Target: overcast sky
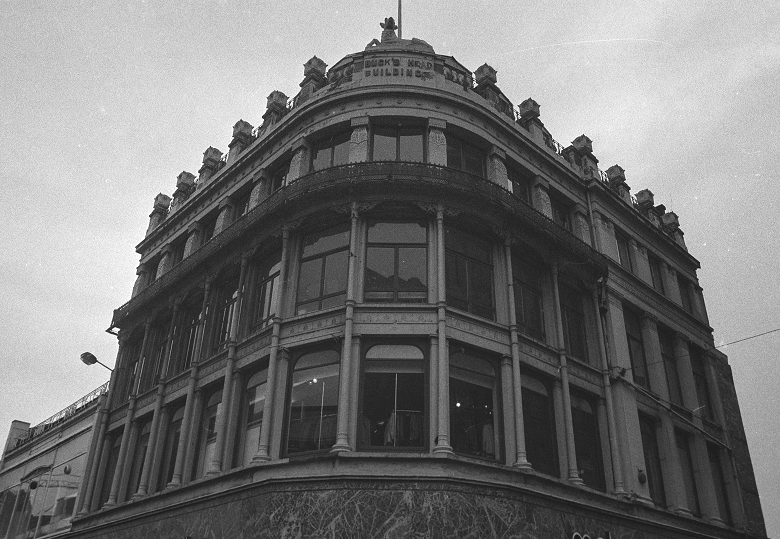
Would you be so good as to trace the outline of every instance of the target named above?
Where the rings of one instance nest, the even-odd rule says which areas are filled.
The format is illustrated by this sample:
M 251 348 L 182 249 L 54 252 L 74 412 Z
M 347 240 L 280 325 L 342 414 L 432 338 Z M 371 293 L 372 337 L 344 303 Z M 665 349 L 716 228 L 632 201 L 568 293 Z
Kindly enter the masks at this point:
M 3 379 L 0 395 L 0 439 L 4 440 L 12 419 L 39 423 L 107 380 L 108 370 L 81 365 L 78 354 L 88 350 L 113 367 L 117 340 L 106 332 L 113 309 L 129 300 L 139 258 L 134 248 L 143 237 L 155 194 L 171 194 L 182 169 L 197 173 L 204 150 L 210 145 L 226 151 L 234 123 L 241 118 L 256 126 L 261 120 L 267 96 L 274 88 L 294 96 L 302 79 L 302 64 L 315 54 L 330 65 L 381 35 L 380 21 L 396 12 L 395 1 L 227 1 L 0 1 L 0 224 L 0 363 Z M 581 134 L 589 135 L 602 169 L 620 163 L 634 192 L 646 188 L 679 216 L 689 251 L 703 263 L 699 273 L 717 345 L 780 328 L 780 226 L 778 222 L 780 176 L 773 144 L 780 138 L 780 1 L 551 0 L 443 2 L 406 0 L 402 35 L 427 40 L 438 53 L 450 54 L 472 70 L 487 62 L 498 71 L 498 85 L 515 104 L 531 96 L 541 105 L 541 120 L 564 146 Z M 780 536 L 780 469 L 776 464 L 780 407 L 780 332 L 721 348 L 730 358 L 770 536 Z

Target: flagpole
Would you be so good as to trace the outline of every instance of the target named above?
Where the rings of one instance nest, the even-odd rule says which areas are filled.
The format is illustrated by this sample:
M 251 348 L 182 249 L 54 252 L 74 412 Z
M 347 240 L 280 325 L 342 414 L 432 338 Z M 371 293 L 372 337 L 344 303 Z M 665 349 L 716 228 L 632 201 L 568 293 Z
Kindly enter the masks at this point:
M 401 24 L 402 6 L 402 0 L 398 0 L 398 25 L 397 23 L 398 29 L 398 34 L 399 40 L 402 36 Z

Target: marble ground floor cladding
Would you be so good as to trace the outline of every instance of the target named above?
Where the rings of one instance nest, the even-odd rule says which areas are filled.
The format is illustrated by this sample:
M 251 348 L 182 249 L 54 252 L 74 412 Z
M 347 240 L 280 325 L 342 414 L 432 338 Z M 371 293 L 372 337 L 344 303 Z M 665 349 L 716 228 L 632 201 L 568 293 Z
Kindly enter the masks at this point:
M 67 539 L 153 539 L 356 538 L 414 538 L 599 539 L 635 539 L 707 537 L 687 534 L 618 516 L 515 491 L 429 482 L 393 484 L 384 482 L 344 481 L 326 483 L 277 485 L 244 490 L 150 512 L 128 511 L 114 522 L 107 522 L 80 530 L 78 523 Z

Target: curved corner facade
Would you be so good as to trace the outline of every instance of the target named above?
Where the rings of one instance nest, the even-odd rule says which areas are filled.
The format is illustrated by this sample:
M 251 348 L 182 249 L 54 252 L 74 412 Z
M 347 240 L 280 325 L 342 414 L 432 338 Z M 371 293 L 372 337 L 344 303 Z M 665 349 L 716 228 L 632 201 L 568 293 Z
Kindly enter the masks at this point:
M 589 139 L 583 135 L 566 148 L 557 143 L 541 122 L 538 103 L 529 98 L 516 109 L 499 88 L 495 71 L 486 63 L 474 73 L 421 40 L 400 40 L 387 28 L 383 37 L 330 67 L 316 57 L 305 64 L 300 93 L 292 99 L 275 90 L 259 127 L 238 121 L 226 154 L 209 147 L 197 175 L 182 171 L 172 196 L 156 196 L 131 301 L 115 311 L 110 330 L 118 330 L 120 349 L 108 396 L 102 405 L 69 537 L 241 537 L 337 535 L 348 537 L 409 536 L 664 537 L 766 537 L 729 365 L 715 349 L 696 273 L 699 263 L 687 252 L 677 216 L 656 205 L 648 189 L 632 195 L 621 166 L 600 170 Z

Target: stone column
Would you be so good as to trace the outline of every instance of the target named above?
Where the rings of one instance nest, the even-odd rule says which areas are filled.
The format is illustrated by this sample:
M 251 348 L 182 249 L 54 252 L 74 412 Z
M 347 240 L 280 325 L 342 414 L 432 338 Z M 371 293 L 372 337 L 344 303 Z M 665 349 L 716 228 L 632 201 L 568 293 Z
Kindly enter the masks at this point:
M 629 250 L 634 274 L 652 287 L 653 285 L 647 249 L 642 245 L 638 244 L 632 237 L 629 241 Z
M 531 191 L 532 206 L 539 212 L 552 220 L 552 209 L 548 190 L 549 188 L 549 182 L 540 176 L 536 176 L 534 181 L 532 182 Z
M 165 487 L 165 485 L 158 485 L 161 462 L 163 454 L 165 437 L 168 431 L 170 420 L 170 406 L 163 406 L 160 411 L 157 431 L 156 435 L 156 443 L 150 469 L 148 480 L 148 492 L 155 492 L 160 489 Z
M 191 422 L 188 431 L 188 439 L 180 438 L 185 441 L 186 445 L 182 452 L 183 461 L 183 467 L 180 481 L 182 485 L 188 484 L 192 479 L 194 469 L 198 439 L 201 425 L 205 398 L 203 388 L 197 388 L 194 393 Z M 204 467 L 208 465 L 208 463 L 204 463 Z
M 218 235 L 231 224 L 234 202 L 229 198 L 224 198 L 219 205 L 219 213 L 215 224 L 213 236 L 215 237 Z
M 173 246 L 169 243 L 162 252 L 160 261 L 158 265 L 157 272 L 155 278 L 155 280 L 161 277 L 170 270 L 173 264 L 174 253 L 173 252 Z
M 608 339 L 612 346 L 610 355 L 613 359 L 612 367 L 616 373 L 626 373 L 618 375 L 612 389 L 617 437 L 620 447 L 621 464 L 625 488 L 628 494 L 637 492 L 643 493 L 647 490 L 638 480 L 638 470 L 645 468 L 644 458 L 636 399 L 636 389 L 634 388 L 621 298 L 610 291 L 608 299 L 607 328 Z
M 591 240 L 590 229 L 587 218 L 587 210 L 583 205 L 578 203 L 574 206 L 573 213 L 573 230 L 575 235 L 581 240 L 588 245 L 591 245 Z
M 339 398 L 337 414 L 337 431 L 336 442 L 331 451 L 337 453 L 347 451 L 352 451 L 348 437 L 349 406 L 351 389 L 350 380 L 352 369 L 352 346 L 355 298 L 354 290 L 356 277 L 355 258 L 358 215 L 357 204 L 352 201 L 351 210 L 350 245 L 346 294 L 345 325 L 345 330 L 342 354 L 340 365 L 339 388 Z
M 514 403 L 513 364 L 511 356 L 501 355 L 500 371 L 502 406 L 502 416 L 504 427 L 504 440 L 503 453 L 505 463 L 509 465 L 516 459 L 517 452 L 516 445 L 515 418 Z
M 222 404 L 218 409 L 215 428 L 216 434 L 214 456 L 206 475 L 215 475 L 222 472 L 224 446 L 227 433 L 227 426 L 228 414 L 232 407 L 233 392 L 233 386 L 232 382 L 237 344 L 237 334 L 243 307 L 243 300 L 248 264 L 248 257 L 246 253 L 242 255 L 237 295 L 230 325 L 230 331 L 227 343 L 228 349 L 227 359 L 224 374 L 222 394 Z
M 148 283 L 149 273 L 145 264 L 140 264 L 137 268 L 136 273 L 137 277 L 134 284 L 132 292 L 131 297 L 134 297 L 144 289 Z
M 351 126 L 352 130 L 350 142 L 349 155 L 349 163 L 357 163 L 369 161 L 368 131 L 369 116 L 360 116 L 351 119 Z
M 445 133 L 446 125 L 446 121 L 432 118 L 428 119 L 428 164 L 447 166 L 447 143 Z
M 233 460 L 235 449 L 239 417 L 244 397 L 244 389 L 246 380 L 242 371 L 234 370 L 231 385 L 232 401 L 230 409 L 226 412 L 227 418 L 226 434 L 223 453 L 223 471 L 231 469 L 235 464 Z
M 196 412 L 195 397 L 197 381 L 197 374 L 199 365 L 201 344 L 206 318 L 205 314 L 210 300 L 211 284 L 208 279 L 204 284 L 204 296 L 201 310 L 202 316 L 197 329 L 196 340 L 196 347 L 193 353 L 192 364 L 191 364 L 181 429 L 172 478 L 166 488 L 180 486 L 188 477 L 184 475 L 184 467 L 186 462 L 187 450 L 190 444 L 190 438 Z
M 219 170 L 222 157 L 222 153 L 214 147 L 209 147 L 204 153 L 201 167 L 199 170 L 199 176 L 196 188 L 199 189 L 204 187 L 215 173 Z
M 604 322 L 602 318 L 601 304 L 598 292 L 594 288 L 592 296 L 597 324 L 597 336 L 602 382 L 606 412 L 613 480 L 614 480 L 614 493 L 621 496 L 625 494 L 620 448 L 617 437 L 614 406 L 610 376 L 608 354 L 604 335 Z M 606 314 L 606 304 L 604 310 Z
M 101 457 L 101 453 L 104 443 L 105 431 L 108 415 L 108 395 L 105 393 L 99 396 L 97 411 L 92 429 L 92 436 L 84 474 L 75 509 L 75 515 L 85 515 L 91 503 L 98 466 Z
M 293 146 L 293 155 L 291 160 L 287 177 L 287 185 L 291 184 L 304 175 L 310 172 L 311 163 L 310 162 L 310 146 L 307 140 L 301 137 Z
M 290 229 L 287 224 L 282 229 L 282 248 L 280 264 L 280 284 L 274 307 L 275 314 L 273 318 L 266 388 L 266 398 L 264 414 L 257 451 L 252 460 L 252 464 L 258 464 L 271 460 L 269 449 L 270 431 L 273 421 L 273 411 L 278 383 L 277 378 L 280 333 L 280 328 L 282 320 L 281 313 L 281 301 L 288 287 L 287 282 L 289 250 L 289 239 Z
M 141 426 L 138 418 L 134 418 L 131 423 L 130 434 L 128 441 L 128 449 L 120 468 L 118 463 L 117 472 L 121 471 L 121 475 L 118 494 L 116 499 L 117 503 L 122 503 L 128 500 L 128 484 L 130 479 L 130 475 L 135 454 L 137 449 L 140 427 Z M 114 479 L 116 480 L 116 474 Z
M 566 422 L 564 416 L 564 411 L 563 392 L 560 378 L 555 378 L 553 384 L 553 400 L 555 427 L 558 458 L 559 475 L 561 479 L 567 479 L 569 464 L 568 455 L 566 429 Z
M 668 403 L 670 399 L 666 374 L 665 367 L 662 356 L 657 324 L 657 319 L 649 313 L 643 312 L 641 319 L 641 331 L 644 350 L 649 379 L 649 386 L 652 392 L 658 395 L 664 402 Z
M 112 447 L 112 440 L 110 436 L 106 436 L 102 442 L 102 448 L 96 474 L 91 493 L 91 498 L 88 505 L 85 501 L 86 512 L 94 512 L 98 510 L 101 496 L 102 498 L 102 488 L 104 481 L 108 461 Z
M 270 194 L 270 177 L 268 176 L 267 169 L 261 168 L 254 173 L 252 181 L 253 187 L 250 195 L 250 199 L 248 208 L 251 210 L 267 198 Z
M 693 374 L 687 338 L 683 334 L 679 332 L 675 334 L 673 346 L 674 350 L 674 355 L 677 366 L 678 374 L 680 381 L 683 404 L 685 408 L 691 411 L 696 410 L 699 406 Z M 694 414 L 694 418 L 701 417 Z
M 488 160 L 487 179 L 492 182 L 497 184 L 505 189 L 510 190 L 510 184 L 505 163 L 506 157 L 506 153 L 500 148 L 496 146 L 492 146 L 488 155 Z
M 676 443 L 675 428 L 670 416 L 664 413 L 660 415 L 661 425 L 659 430 L 661 435 L 658 439 L 662 473 L 667 504 L 667 508 L 679 514 L 692 515 L 687 506 L 687 500 L 679 454 Z
M 438 416 L 437 420 L 438 426 L 437 442 L 433 453 L 452 453 L 452 449 L 449 443 L 449 359 L 446 335 L 446 297 L 445 274 L 445 237 L 443 220 L 444 212 L 443 203 L 438 203 L 436 218 L 437 224 L 436 228 L 437 234 L 437 262 L 438 274 L 437 278 L 438 292 L 437 303 L 438 369 Z
M 201 244 L 200 239 L 203 232 L 203 225 L 200 223 L 191 223 L 187 231 L 188 236 L 185 245 L 183 256 L 184 260 L 199 248 Z
M 136 396 L 134 391 L 129 400 L 120 447 L 119 453 L 112 481 L 109 497 L 103 507 L 111 507 L 116 505 L 120 488 L 125 472 L 125 462 L 128 452 L 128 445 L 130 444 L 131 432 L 133 423 L 136 401 Z
M 515 437 L 513 445 L 516 452 L 511 456 L 513 460 L 512 465 L 519 468 L 530 468 L 531 464 L 527 460 L 522 402 L 522 385 L 520 371 L 520 358 L 516 311 L 512 261 L 511 238 L 506 237 L 504 245 L 507 281 L 507 293 L 511 351 L 511 372 L 512 380 L 511 389 L 513 414 L 514 419 L 511 423 L 511 428 L 514 432 Z M 511 455 L 507 452 L 507 464 Z M 502 364 L 502 375 L 504 374 L 503 363 Z
M 577 484 L 584 484 L 579 475 L 578 465 L 577 467 L 570 394 L 566 353 L 564 347 L 564 341 L 563 326 L 558 283 L 558 264 L 556 260 L 553 265 L 553 289 L 559 356 L 559 368 L 563 403 L 563 412 L 566 440 L 568 472 L 567 479 L 571 482 Z
M 435 443 L 438 439 L 438 346 L 438 334 L 429 335 L 430 343 L 429 373 L 430 383 L 429 408 L 430 427 L 429 432 L 429 436 L 431 452 L 433 452 Z
M 253 139 L 252 134 L 253 126 L 244 120 L 240 119 L 233 127 L 233 137 L 229 147 L 227 166 L 235 162 L 240 154 L 242 152 L 250 145 Z

